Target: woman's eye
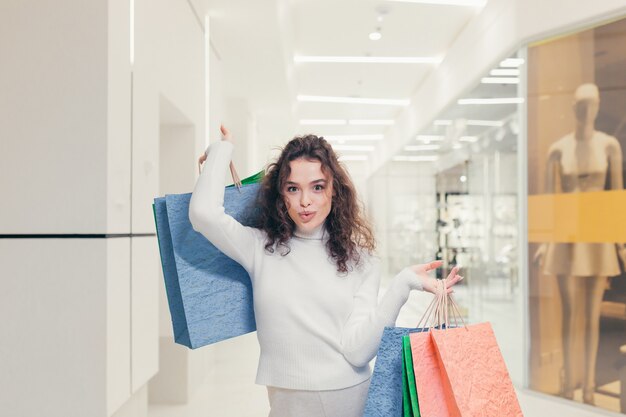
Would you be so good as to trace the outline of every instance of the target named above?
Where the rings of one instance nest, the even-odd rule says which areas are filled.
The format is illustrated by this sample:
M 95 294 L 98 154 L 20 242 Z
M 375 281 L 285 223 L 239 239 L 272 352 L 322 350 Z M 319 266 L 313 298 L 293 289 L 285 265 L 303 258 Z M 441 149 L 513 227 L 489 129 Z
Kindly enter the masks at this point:
M 324 187 L 325 186 L 317 184 L 319 185 L 315 185 L 314 188 L 315 191 L 320 191 L 324 190 Z
M 287 187 L 287 192 L 295 192 L 297 189 L 297 187 L 292 186 L 288 186 L 290 187 Z

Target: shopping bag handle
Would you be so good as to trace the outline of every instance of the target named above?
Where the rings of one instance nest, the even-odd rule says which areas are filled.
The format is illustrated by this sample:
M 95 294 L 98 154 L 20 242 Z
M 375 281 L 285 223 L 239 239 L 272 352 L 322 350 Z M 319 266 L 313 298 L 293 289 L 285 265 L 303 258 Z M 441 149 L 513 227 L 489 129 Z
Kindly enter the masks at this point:
M 451 295 L 452 294 L 446 294 L 446 279 L 437 280 L 437 286 L 442 288 L 437 290 L 435 296 L 419 321 L 416 328 L 421 328 L 422 324 L 427 329 L 445 326 L 444 328 L 450 327 L 450 318 L 449 313 L 451 312 L 456 327 L 458 327 L 458 319 L 460 319 L 464 327 L 468 328 L 461 314 L 458 306 Z
M 418 322 L 417 328 L 421 328 L 421 326 L 425 326 L 426 329 L 437 326 L 437 322 L 441 319 L 442 297 L 445 286 L 445 280 L 437 280 L 437 287 L 441 286 L 441 292 L 437 288 L 435 296 Z

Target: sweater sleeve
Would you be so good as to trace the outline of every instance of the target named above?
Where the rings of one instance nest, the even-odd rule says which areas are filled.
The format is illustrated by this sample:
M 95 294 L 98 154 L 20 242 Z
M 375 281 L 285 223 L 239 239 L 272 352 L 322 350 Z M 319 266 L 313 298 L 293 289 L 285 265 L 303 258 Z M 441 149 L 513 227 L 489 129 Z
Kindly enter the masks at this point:
M 401 308 L 407 302 L 410 291 L 414 289 L 422 290 L 421 280 L 411 269 L 405 268 L 394 277 L 389 288 L 378 304 L 378 295 L 381 275 L 380 266 L 380 260 L 372 257 L 363 282 L 355 295 L 353 309 L 351 314 L 344 327 L 341 343 L 343 356 L 354 366 L 359 367 L 364 366 L 372 360 L 376 354 L 385 327 L 394 325 Z
M 223 253 L 240 264 L 250 273 L 253 267 L 255 248 L 257 244 L 257 236 L 256 229 L 242 225 L 231 216 L 226 214 L 223 204 L 224 200 L 225 180 L 226 170 L 230 161 L 234 145 L 230 142 L 221 141 L 212 144 L 207 150 L 207 157 L 201 174 L 196 183 L 191 199 L 189 209 L 189 218 L 194 230 L 200 233 L 204 236 Z

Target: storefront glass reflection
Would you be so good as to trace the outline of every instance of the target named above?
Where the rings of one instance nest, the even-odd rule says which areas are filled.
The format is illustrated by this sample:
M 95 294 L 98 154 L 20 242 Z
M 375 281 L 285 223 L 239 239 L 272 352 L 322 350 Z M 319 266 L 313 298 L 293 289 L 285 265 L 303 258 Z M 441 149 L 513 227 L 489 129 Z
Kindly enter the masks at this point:
M 519 190 L 517 170 L 520 104 L 510 98 L 521 97 L 520 85 L 512 83 L 489 84 L 481 83 L 464 96 L 470 103 L 455 103 L 407 141 L 406 146 L 368 181 L 368 195 L 381 196 L 372 200 L 368 208 L 375 221 L 381 252 L 389 274 L 410 263 L 419 263 L 432 259 L 439 259 L 445 262 L 441 277 L 455 265 L 460 265 L 465 279 L 455 289 L 455 298 L 465 319 L 473 323 L 485 321 L 491 322 L 513 381 L 522 387 L 525 361 L 523 298 L 518 268 L 519 256 L 518 212 Z M 517 82 L 523 61 L 512 55 L 516 68 L 506 67 L 511 61 L 503 61 L 490 70 L 507 71 L 510 80 Z M 495 101 L 489 104 L 473 103 L 474 99 Z M 417 310 L 419 306 L 408 306 Z
M 624 221 L 625 198 L 623 188 L 623 149 L 626 144 L 626 60 L 626 19 L 533 46 L 528 49 L 528 179 L 529 271 L 530 287 L 529 300 L 531 341 L 530 364 L 530 385 L 533 389 L 616 411 L 626 412 L 626 404 L 620 383 L 626 370 L 626 295 L 623 270 L 626 255 L 623 244 L 626 240 Z

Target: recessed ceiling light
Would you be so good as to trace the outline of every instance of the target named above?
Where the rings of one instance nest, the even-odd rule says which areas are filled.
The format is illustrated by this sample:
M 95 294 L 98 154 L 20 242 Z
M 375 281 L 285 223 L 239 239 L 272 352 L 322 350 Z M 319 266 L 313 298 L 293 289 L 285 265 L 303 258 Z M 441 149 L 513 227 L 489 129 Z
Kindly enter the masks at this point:
M 461 105 L 482 104 L 519 104 L 524 103 L 524 98 L 514 97 L 512 98 L 477 98 L 459 99 L 457 103 Z
M 493 69 L 490 71 L 490 75 L 495 76 L 517 76 L 521 75 L 519 69 L 505 69 L 500 68 L 496 69 Z
M 460 176 L 459 180 L 464 183 L 465 182 L 467 181 L 467 176 L 463 175 L 461 176 Z
M 366 161 L 368 160 L 368 156 L 366 155 L 343 155 L 345 156 L 341 156 L 337 159 L 340 161 Z
M 520 58 L 509 58 L 500 62 L 500 66 L 506 68 L 516 68 L 520 66 L 525 62 L 524 59 Z
M 393 157 L 394 162 L 395 161 L 417 162 L 433 162 L 439 159 L 437 155 L 430 155 L 410 156 L 400 155 Z
M 380 140 L 384 139 L 384 134 L 356 134 L 354 135 L 332 135 L 324 136 L 325 139 L 329 141 L 359 141 L 376 140 Z
M 359 104 L 391 105 L 394 106 L 407 106 L 411 103 L 409 99 L 389 99 L 367 98 L 339 97 L 323 96 L 298 95 L 296 100 L 303 102 L 315 102 L 336 103 Z
M 294 62 L 305 63 L 377 63 L 400 64 L 436 64 L 441 62 L 441 57 L 387 57 L 365 56 L 294 56 Z
M 382 36 L 381 32 L 377 30 L 378 31 L 371 32 L 369 35 L 369 39 L 373 41 L 377 41 L 381 39 L 382 37 Z
M 440 149 L 440 145 L 409 145 L 404 147 L 405 152 L 406 151 L 429 151 L 438 150 Z
M 369 152 L 375 150 L 375 146 L 367 145 L 338 145 L 332 144 L 333 149 L 337 151 L 365 151 Z
M 392 125 L 395 123 L 394 120 L 376 119 L 352 119 L 348 121 L 349 125 Z
M 346 125 L 347 123 L 348 122 L 344 119 L 302 119 L 298 122 L 302 125 Z
M 507 77 L 484 77 L 481 79 L 481 83 L 486 84 L 519 84 L 519 78 Z
M 467 7 L 482 7 L 486 4 L 487 0 L 387 0 L 390 1 L 402 2 L 423 4 L 440 5 L 464 6 Z

